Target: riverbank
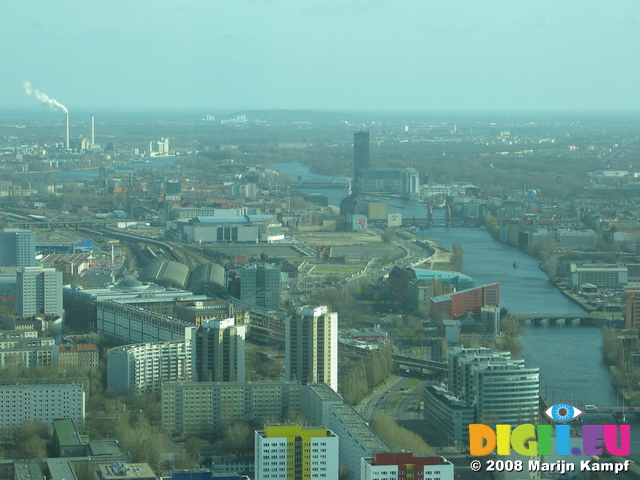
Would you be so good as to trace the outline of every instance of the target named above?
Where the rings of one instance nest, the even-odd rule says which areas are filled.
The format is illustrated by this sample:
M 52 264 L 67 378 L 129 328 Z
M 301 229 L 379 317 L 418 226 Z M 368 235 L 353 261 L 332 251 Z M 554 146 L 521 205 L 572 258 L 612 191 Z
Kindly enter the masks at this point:
M 551 279 L 550 280 L 554 285 L 563 295 L 574 303 L 582 308 L 585 312 L 590 313 L 595 309 L 592 308 L 576 295 L 574 294 L 565 287 L 560 283 L 555 280 Z

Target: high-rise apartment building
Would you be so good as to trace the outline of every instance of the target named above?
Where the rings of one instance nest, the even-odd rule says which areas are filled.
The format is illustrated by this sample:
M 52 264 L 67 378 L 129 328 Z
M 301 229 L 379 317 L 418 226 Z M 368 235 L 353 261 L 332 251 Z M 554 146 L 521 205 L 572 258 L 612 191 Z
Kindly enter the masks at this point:
M 222 320 L 211 320 L 203 322 L 199 328 L 195 331 L 192 343 L 195 356 L 195 361 L 193 370 L 194 380 L 202 382 L 245 382 L 245 347 L 246 325 L 236 325 L 233 317 Z
M 35 232 L 29 230 L 8 228 L 0 233 L 0 267 L 35 267 Z
M 16 306 L 18 313 L 22 316 L 29 316 L 39 314 L 53 314 L 63 317 L 62 273 L 53 268 L 29 267 L 23 267 L 17 271 L 17 299 Z
M 289 318 L 286 322 L 285 330 L 286 350 L 286 380 L 297 380 L 303 383 L 326 383 L 335 391 L 338 387 L 338 313 L 328 311 L 327 305 L 319 307 L 302 307 L 297 309 L 296 315 Z
M 285 480 L 294 479 L 304 480 L 319 479 L 337 479 L 339 463 L 338 458 L 338 437 L 332 432 L 323 428 L 304 428 L 298 425 L 272 425 L 266 426 L 264 430 L 255 432 L 255 474 L 257 479 Z
M 369 168 L 370 161 L 369 160 L 369 131 L 358 131 L 354 133 L 354 185 L 357 192 L 358 190 L 361 178 L 361 171 Z

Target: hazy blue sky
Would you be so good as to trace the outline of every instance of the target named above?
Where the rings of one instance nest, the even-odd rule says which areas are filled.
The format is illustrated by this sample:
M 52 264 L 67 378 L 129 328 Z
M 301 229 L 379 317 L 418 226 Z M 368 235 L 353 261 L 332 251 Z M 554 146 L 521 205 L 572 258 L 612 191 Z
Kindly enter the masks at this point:
M 30 106 L 36 102 L 24 95 L 22 85 L 26 81 L 70 108 L 181 107 L 213 111 L 236 108 L 274 108 L 344 110 L 603 110 L 640 109 L 640 0 L 623 0 L 182 0 L 5 0 L 0 2 L 0 107 Z

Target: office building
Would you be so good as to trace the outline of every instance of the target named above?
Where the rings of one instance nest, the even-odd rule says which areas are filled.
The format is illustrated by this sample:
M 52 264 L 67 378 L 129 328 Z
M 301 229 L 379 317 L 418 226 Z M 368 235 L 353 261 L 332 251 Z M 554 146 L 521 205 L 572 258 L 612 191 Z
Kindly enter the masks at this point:
M 106 301 L 97 303 L 97 332 L 102 335 L 109 341 L 115 344 L 124 345 L 136 343 L 154 343 L 185 339 L 185 335 L 195 326 L 171 317 L 128 304 L 123 304 L 112 301 Z
M 162 428 L 175 435 L 207 434 L 237 420 L 246 419 L 264 420 L 271 419 L 285 419 L 301 411 L 301 391 L 303 387 L 299 382 L 267 381 L 257 382 L 174 382 L 163 383 L 161 390 L 162 418 Z
M 394 480 L 417 479 L 442 480 L 454 480 L 454 465 L 443 457 L 435 456 L 427 456 L 423 457 L 415 456 L 410 452 L 379 452 L 370 457 L 361 459 L 362 463 L 362 473 L 361 480 Z
M 353 183 L 357 190 L 359 185 L 362 171 L 369 168 L 370 159 L 369 158 L 369 131 L 358 131 L 354 133 L 354 181 Z
M 190 381 L 192 374 L 192 343 L 190 337 L 188 340 L 157 343 L 145 343 L 122 346 L 113 348 L 108 351 L 107 364 L 107 379 L 108 387 L 111 391 L 138 394 L 159 391 L 163 382 Z
M 440 319 L 458 319 L 470 313 L 476 316 L 480 316 L 483 307 L 499 307 L 500 293 L 500 286 L 498 282 L 493 284 L 487 285 L 462 291 L 433 297 L 430 302 L 430 313 L 433 318 Z
M 53 443 L 56 455 L 59 457 L 76 457 L 85 456 L 87 453 L 87 445 L 82 442 L 78 431 L 72 419 L 66 418 L 64 419 L 56 419 L 53 423 Z
M 450 443 L 468 444 L 469 435 L 468 430 L 468 425 L 474 423 L 475 413 L 474 407 L 467 404 L 448 391 L 442 385 L 430 384 L 424 388 L 423 396 L 424 404 L 424 417 L 430 426 L 432 426 Z
M 192 343 L 195 355 L 195 361 L 193 374 L 196 381 L 207 382 L 245 382 L 245 340 L 247 325 L 236 325 L 233 317 L 222 320 L 210 320 L 203 322 L 199 328 L 195 331 Z
M 228 284 L 230 293 L 241 301 L 263 307 L 274 311 L 280 307 L 281 272 L 279 268 L 269 264 L 258 264 L 256 265 L 248 265 L 229 272 L 229 277 Z
M 4 405 L 0 412 L 0 427 L 21 425 L 26 421 L 40 420 L 47 425 L 52 425 L 55 419 L 66 418 L 72 419 L 81 430 L 84 424 L 85 410 L 85 396 L 82 384 L 38 384 L 36 385 L 0 385 L 0 405 Z
M 295 316 L 290 317 L 286 322 L 285 329 L 286 353 L 286 368 L 285 379 L 290 380 L 297 380 L 303 383 L 325 383 L 337 392 L 338 384 L 338 313 L 329 311 L 327 306 L 313 307 L 307 307 L 298 308 Z
M 257 479 L 287 480 L 292 479 L 302 480 L 321 479 L 337 479 L 339 467 L 338 459 L 339 441 L 338 437 L 332 432 L 323 428 L 304 428 L 298 425 L 270 425 L 255 433 L 255 474 Z
M 21 229 L 8 228 L 0 233 L 0 267 L 35 267 L 35 251 L 36 247 L 35 236 L 35 232 Z
M 22 267 L 17 273 L 17 287 L 18 285 L 16 308 L 18 312 L 21 316 L 29 316 L 39 314 L 54 314 L 62 317 L 64 313 L 63 307 L 62 290 L 62 273 L 52 268 L 28 267 Z
M 206 320 L 235 318 L 237 324 L 246 323 L 250 321 L 249 309 L 240 307 L 227 300 L 215 300 L 187 302 L 182 302 L 173 308 L 173 316 L 187 323 L 199 326 Z
M 461 400 L 475 408 L 476 422 L 493 426 L 500 424 L 508 424 L 537 423 L 539 407 L 539 367 L 526 367 L 523 360 L 514 360 L 510 358 L 510 352 L 495 352 L 485 347 L 473 348 L 451 347 L 448 352 L 449 366 L 449 390 Z
M 78 332 L 97 331 L 97 310 L 100 303 L 110 301 L 133 306 L 159 314 L 172 315 L 174 307 L 182 302 L 204 301 L 208 298 L 205 294 L 195 295 L 190 291 L 174 288 L 167 288 L 151 283 L 144 283 L 134 278 L 125 278 L 118 283 L 99 288 L 89 288 L 85 289 L 80 286 L 64 286 L 63 291 L 63 298 L 65 313 L 65 323 L 71 331 Z M 120 343 L 139 343 L 124 340 Z M 169 340 L 165 338 L 157 341 Z
M 591 284 L 603 289 L 623 290 L 628 281 L 628 270 L 626 265 L 622 264 L 592 264 L 578 265 L 572 262 L 570 265 L 570 271 L 568 279 L 568 287 L 576 291 L 584 284 Z
M 401 169 L 383 168 L 371 169 L 367 168 L 359 170 L 359 176 L 356 185 L 359 193 L 401 194 L 402 190 L 402 184 L 403 174 Z
M 420 182 L 419 180 L 420 178 L 419 173 L 417 170 L 410 168 L 406 168 L 401 171 L 402 176 L 401 187 L 401 196 L 404 198 L 413 198 L 419 195 Z

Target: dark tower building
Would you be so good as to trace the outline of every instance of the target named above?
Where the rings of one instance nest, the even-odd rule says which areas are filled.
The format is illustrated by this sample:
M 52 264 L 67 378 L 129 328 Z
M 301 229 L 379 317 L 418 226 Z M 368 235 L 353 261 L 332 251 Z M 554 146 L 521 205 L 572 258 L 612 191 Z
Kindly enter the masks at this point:
M 354 133 L 354 176 L 353 183 L 354 191 L 358 192 L 362 169 L 363 170 L 369 168 L 369 131 L 359 131 Z

